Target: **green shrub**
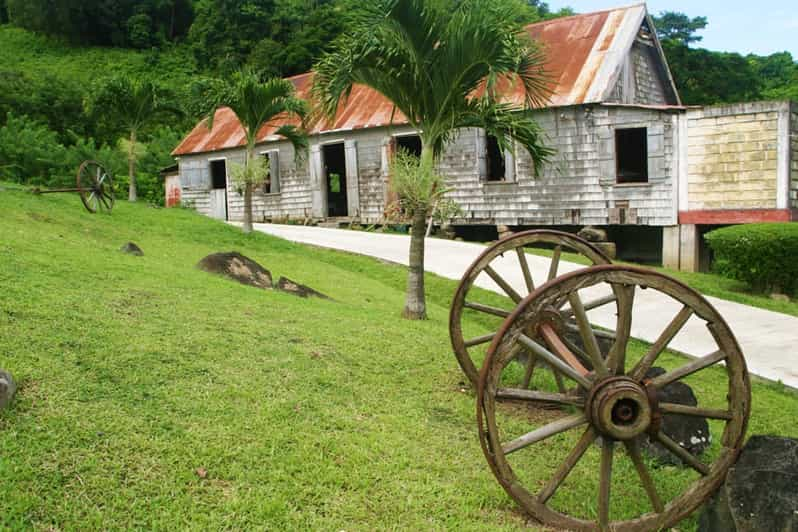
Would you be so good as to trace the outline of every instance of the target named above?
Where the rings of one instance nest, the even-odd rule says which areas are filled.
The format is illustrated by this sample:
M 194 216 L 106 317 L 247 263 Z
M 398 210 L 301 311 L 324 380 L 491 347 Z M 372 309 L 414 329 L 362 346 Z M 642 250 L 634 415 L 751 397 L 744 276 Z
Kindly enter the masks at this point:
M 764 223 L 733 226 L 715 230 L 704 236 L 715 255 L 714 268 L 721 275 L 745 282 L 754 289 L 760 291 L 777 291 L 794 295 L 798 289 L 798 223 Z

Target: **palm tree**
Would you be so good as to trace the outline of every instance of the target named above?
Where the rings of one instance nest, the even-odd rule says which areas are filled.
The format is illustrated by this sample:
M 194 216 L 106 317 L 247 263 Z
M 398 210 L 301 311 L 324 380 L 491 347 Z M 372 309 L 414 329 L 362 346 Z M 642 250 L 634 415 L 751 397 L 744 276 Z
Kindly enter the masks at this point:
M 553 152 L 543 144 L 541 130 L 531 115 L 530 109 L 544 104 L 548 95 L 548 79 L 542 67 L 542 55 L 516 22 L 515 3 L 497 0 L 378 0 L 363 9 L 351 29 L 315 67 L 314 95 L 326 115 L 334 115 L 340 102 L 347 98 L 354 84 L 367 85 L 389 99 L 419 133 L 422 141 L 420 171 L 429 176 L 445 145 L 459 128 L 477 127 L 496 137 L 501 149 L 512 149 L 513 141 L 530 153 L 536 173 Z M 430 204 L 421 202 L 413 210 L 407 291 L 403 315 L 410 319 L 424 319 L 426 315 L 424 287 L 424 227 Z M 524 104 L 517 105 L 501 100 L 498 86 L 512 87 L 523 96 Z M 435 180 L 418 179 L 429 186 L 440 186 Z M 431 197 L 435 194 L 426 193 L 419 196 Z
M 119 76 L 103 81 L 91 93 L 86 102 L 87 111 L 91 114 L 102 114 L 114 129 L 123 127 L 129 137 L 126 149 L 128 157 L 129 201 L 133 202 L 137 201 L 136 165 L 138 159 L 137 139 L 142 128 L 167 114 L 180 116 L 183 112 L 172 104 L 172 99 L 169 92 L 150 81 L 137 81 L 125 76 Z
M 274 78 L 261 82 L 259 76 L 249 71 L 241 71 L 234 74 L 232 81 L 215 90 L 209 99 L 206 111 L 206 126 L 212 130 L 215 111 L 220 107 L 227 106 L 234 112 L 245 132 L 246 142 L 246 169 L 252 170 L 256 168 L 254 151 L 258 133 L 263 127 L 283 123 L 275 130 L 275 134 L 282 136 L 291 142 L 294 147 L 297 157 L 301 157 L 307 147 L 307 135 L 302 129 L 290 124 L 284 124 L 285 120 L 295 118 L 304 120 L 308 110 L 306 102 L 296 96 L 294 84 L 287 80 Z M 243 232 L 252 232 L 252 194 L 254 185 L 265 176 L 257 176 L 254 171 L 246 171 L 243 173 L 244 197 L 244 215 Z

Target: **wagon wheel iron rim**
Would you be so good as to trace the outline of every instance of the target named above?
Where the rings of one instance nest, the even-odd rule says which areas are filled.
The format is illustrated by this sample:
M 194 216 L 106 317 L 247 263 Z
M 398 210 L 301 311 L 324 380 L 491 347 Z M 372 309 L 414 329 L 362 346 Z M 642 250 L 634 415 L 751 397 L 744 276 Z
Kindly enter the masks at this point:
M 83 162 L 80 166 L 77 172 L 77 188 L 82 202 L 86 209 L 91 213 L 95 213 L 101 210 L 111 211 L 115 202 L 115 196 L 112 177 L 103 165 L 95 161 L 88 160 Z
M 476 389 L 479 376 L 474 359 L 475 349 L 491 342 L 500 323 L 499 319 L 504 319 L 510 314 L 511 310 L 477 302 L 468 297 L 477 278 L 481 276 L 489 277 L 504 293 L 514 306 L 535 289 L 535 281 L 531 272 L 528 254 L 522 251 L 528 246 L 541 245 L 552 246 L 552 255 L 548 260 L 546 282 L 558 276 L 562 252 L 574 252 L 588 259 L 593 265 L 611 264 L 611 260 L 600 250 L 589 242 L 573 234 L 551 230 L 529 230 L 504 238 L 487 248 L 472 264 L 463 275 L 454 296 L 450 311 L 449 325 L 450 339 L 455 356 L 464 374 Z M 466 337 L 463 332 L 463 315 L 467 309 L 497 318 L 494 331 L 482 335 Z M 520 291 L 498 273 L 494 267 L 497 260 L 503 258 L 505 254 L 517 263 L 517 268 L 523 278 L 524 288 Z M 535 368 L 535 359 L 527 353 L 527 368 L 523 377 L 524 383 L 528 386 Z M 612 303 L 615 299 L 610 298 L 600 301 L 592 301 L 585 306 L 589 309 Z M 557 310 L 563 313 L 561 304 Z M 572 327 L 574 319 L 569 319 Z M 533 260 L 542 260 L 541 256 Z
M 684 518 L 713 494 L 736 459 L 742 445 L 750 411 L 750 385 L 744 358 L 733 334 L 721 316 L 701 295 L 679 282 L 664 275 L 639 268 L 613 265 L 601 265 L 570 273 L 547 283 L 528 296 L 504 322 L 491 345 L 481 371 L 477 395 L 477 420 L 483 452 L 496 478 L 509 495 L 528 513 L 546 525 L 573 530 L 653 530 L 669 527 Z M 609 283 L 623 288 L 619 311 L 629 319 L 619 320 L 618 335 L 610 355 L 605 362 L 606 374 L 600 376 L 597 369 L 584 376 L 566 364 L 559 364 L 558 369 L 567 378 L 576 382 L 582 392 L 575 396 L 545 397 L 546 401 L 556 400 L 573 412 L 508 441 L 502 435 L 497 416 L 501 394 L 514 393 L 502 388 L 502 372 L 521 345 L 530 344 L 545 358 L 563 361 L 552 344 L 540 344 L 525 333 L 537 326 L 541 309 L 565 295 L 600 283 Z M 625 354 L 629 339 L 635 290 L 652 289 L 677 301 L 683 307 L 664 327 L 659 337 L 635 364 L 627 363 Z M 658 403 L 656 391 L 666 385 L 722 363 L 726 371 L 728 390 L 724 408 L 714 408 Z M 598 471 L 592 474 L 598 481 L 594 518 L 578 517 L 551 507 L 552 499 L 597 440 L 601 443 Z M 667 412 L 706 418 L 714 423 L 725 423 L 717 452 L 712 452 L 709 464 L 693 455 L 661 431 L 661 418 Z M 548 438 L 571 431 L 579 437 L 541 488 L 532 489 L 524 484 L 508 460 L 508 456 L 541 448 Z M 712 353 L 679 365 L 662 375 L 649 379 L 644 376 L 690 318 L 702 320 L 718 348 Z M 666 501 L 657 487 L 652 471 L 642 457 L 638 442 L 643 435 L 648 435 L 677 457 L 697 478 Z M 650 508 L 648 513 L 614 521 L 611 514 L 613 459 L 621 456 L 617 449 L 627 456 L 632 466 L 624 470 L 639 483 Z M 525 400 L 530 407 L 542 401 L 534 392 L 516 393 L 516 400 Z

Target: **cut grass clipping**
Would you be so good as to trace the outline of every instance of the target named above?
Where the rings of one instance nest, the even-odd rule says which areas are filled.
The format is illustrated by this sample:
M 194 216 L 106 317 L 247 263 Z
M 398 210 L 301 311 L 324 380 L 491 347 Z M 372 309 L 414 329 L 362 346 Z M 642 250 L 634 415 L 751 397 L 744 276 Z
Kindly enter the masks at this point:
M 362 257 L 305 247 L 260 234 L 248 234 L 183 209 L 166 210 L 119 202 L 112 215 L 88 215 L 75 195 L 37 196 L 3 189 L 0 194 L 0 363 L 17 377 L 20 387 L 14 405 L 0 414 L 0 528 L 72 529 L 167 528 L 228 529 L 518 529 L 528 521 L 491 475 L 478 441 L 473 394 L 468 390 L 450 348 L 446 318 L 456 282 L 428 275 L 430 321 L 414 322 L 398 319 L 404 300 L 405 269 Z M 237 250 L 272 270 L 331 295 L 335 302 L 255 289 L 200 271 L 193 266 L 209 252 Z M 754 383 L 750 432 L 798 436 L 793 414 L 798 410 L 798 397 L 773 386 Z M 590 455 L 556 498 L 556 507 L 583 514 L 596 486 L 579 481 L 596 466 Z M 525 483 L 544 483 L 552 458 L 576 435 L 568 433 L 522 457 Z M 636 483 L 618 490 L 613 500 L 614 516 L 632 515 L 648 507 Z M 721 371 L 709 371 L 689 383 L 699 390 L 720 398 L 725 381 Z M 665 493 L 678 487 L 690 471 L 664 466 L 655 471 Z M 120 253 L 118 248 L 131 239 L 144 249 L 143 258 Z M 546 413 L 512 421 L 531 427 L 546 420 Z M 491 325 L 472 320 L 468 325 L 477 332 Z M 675 367 L 680 359 L 668 355 L 665 365 Z M 692 530 L 694 519 L 679 526 Z

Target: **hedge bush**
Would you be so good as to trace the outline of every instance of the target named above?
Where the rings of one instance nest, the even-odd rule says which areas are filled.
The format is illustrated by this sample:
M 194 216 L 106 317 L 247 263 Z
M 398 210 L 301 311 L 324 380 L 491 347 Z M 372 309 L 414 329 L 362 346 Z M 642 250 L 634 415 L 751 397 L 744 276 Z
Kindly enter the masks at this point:
M 745 282 L 753 289 L 764 292 L 772 291 L 795 295 L 798 290 L 798 223 L 763 223 L 732 226 L 715 230 L 706 234 L 705 238 L 715 255 L 713 270 L 724 276 Z

